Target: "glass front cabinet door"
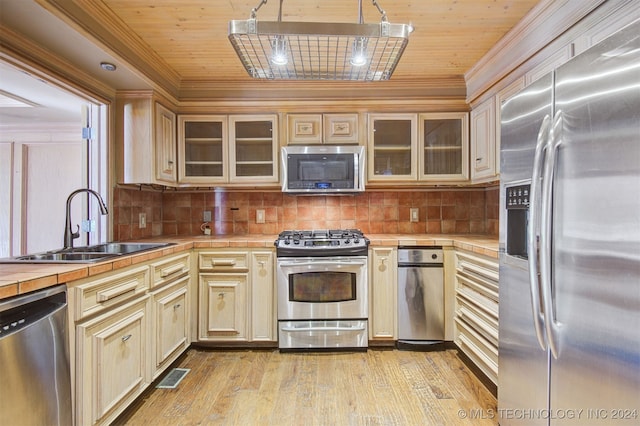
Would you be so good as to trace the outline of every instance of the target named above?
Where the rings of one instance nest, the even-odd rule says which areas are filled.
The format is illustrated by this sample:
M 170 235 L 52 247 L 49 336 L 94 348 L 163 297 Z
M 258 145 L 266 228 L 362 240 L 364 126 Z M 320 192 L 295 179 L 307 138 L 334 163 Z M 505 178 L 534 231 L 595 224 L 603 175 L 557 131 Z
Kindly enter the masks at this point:
M 183 165 L 179 170 L 179 182 L 184 183 L 197 183 L 204 184 L 226 182 L 228 177 L 227 147 L 228 143 L 227 130 L 227 116 L 218 116 L 204 115 L 200 116 L 179 116 L 179 154 Z
M 277 152 L 278 146 L 278 118 L 276 114 L 265 115 L 229 116 L 230 160 L 230 183 L 259 183 L 278 182 Z
M 417 177 L 417 163 L 415 154 L 417 149 L 417 114 L 369 114 L 368 181 L 373 182 L 408 180 L 416 181 Z
M 468 113 L 464 112 L 455 112 L 451 113 L 425 113 L 419 115 L 419 180 L 426 181 L 467 181 L 469 176 L 468 163 L 468 136 L 469 132 Z

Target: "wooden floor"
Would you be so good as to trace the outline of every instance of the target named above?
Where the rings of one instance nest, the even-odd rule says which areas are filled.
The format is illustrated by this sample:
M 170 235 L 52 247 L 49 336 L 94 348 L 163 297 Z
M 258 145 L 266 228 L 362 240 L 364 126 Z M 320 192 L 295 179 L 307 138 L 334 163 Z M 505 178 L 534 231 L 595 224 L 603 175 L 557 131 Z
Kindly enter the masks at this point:
M 365 352 L 299 353 L 281 353 L 276 350 L 213 351 L 191 349 L 176 367 L 192 369 L 176 389 L 154 389 L 139 399 L 115 424 L 142 425 L 497 425 L 496 400 L 459 359 L 455 350 L 436 352 L 418 352 L 371 349 Z

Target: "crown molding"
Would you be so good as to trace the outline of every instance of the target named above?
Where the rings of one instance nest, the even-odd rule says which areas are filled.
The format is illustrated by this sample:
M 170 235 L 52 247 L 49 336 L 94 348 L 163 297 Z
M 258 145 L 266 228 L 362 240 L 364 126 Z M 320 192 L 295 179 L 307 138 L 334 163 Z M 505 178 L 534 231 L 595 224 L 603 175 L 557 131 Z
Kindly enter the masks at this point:
M 470 103 L 484 92 L 542 49 L 607 0 L 542 0 L 479 60 L 465 75 L 467 91 L 467 101 Z
M 390 99 L 412 99 L 439 98 L 454 99 L 466 97 L 466 86 L 463 76 L 451 76 L 425 81 L 403 80 L 395 80 L 371 82 L 323 81 L 318 82 L 306 81 L 226 81 L 222 82 L 200 81 L 185 81 L 180 85 L 179 100 L 190 100 L 206 98 L 228 100 L 297 100 L 301 99 L 324 100 L 343 100 L 347 98 L 351 100 Z

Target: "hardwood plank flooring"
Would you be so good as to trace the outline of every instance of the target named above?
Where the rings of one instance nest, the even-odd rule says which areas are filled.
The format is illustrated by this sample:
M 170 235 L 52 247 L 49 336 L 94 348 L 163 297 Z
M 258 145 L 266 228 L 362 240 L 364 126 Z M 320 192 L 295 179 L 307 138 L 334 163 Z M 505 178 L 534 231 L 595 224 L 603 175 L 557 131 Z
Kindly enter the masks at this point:
M 120 425 L 380 425 L 497 425 L 496 400 L 461 361 L 454 350 L 423 352 L 371 349 L 365 352 L 280 353 L 276 350 L 249 350 L 227 351 L 191 349 L 175 366 L 192 369 L 176 389 L 154 389 L 146 393 L 113 424 Z

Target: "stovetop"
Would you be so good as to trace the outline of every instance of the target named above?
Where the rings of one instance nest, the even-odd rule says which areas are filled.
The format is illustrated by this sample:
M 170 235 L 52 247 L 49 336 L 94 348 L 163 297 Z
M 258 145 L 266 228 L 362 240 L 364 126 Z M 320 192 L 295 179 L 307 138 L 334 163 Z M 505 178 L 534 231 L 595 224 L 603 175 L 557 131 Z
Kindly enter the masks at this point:
M 275 243 L 277 255 L 278 257 L 289 256 L 346 256 L 366 255 L 369 241 L 360 230 L 356 229 L 334 230 L 287 230 L 280 233 Z

